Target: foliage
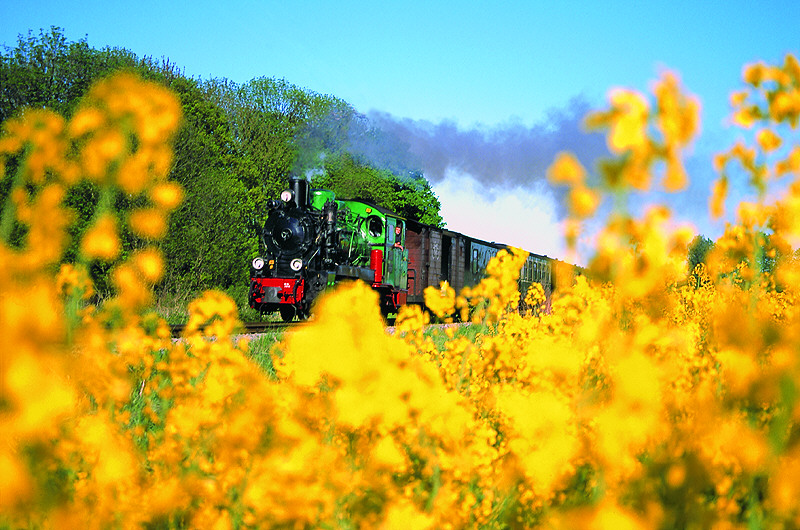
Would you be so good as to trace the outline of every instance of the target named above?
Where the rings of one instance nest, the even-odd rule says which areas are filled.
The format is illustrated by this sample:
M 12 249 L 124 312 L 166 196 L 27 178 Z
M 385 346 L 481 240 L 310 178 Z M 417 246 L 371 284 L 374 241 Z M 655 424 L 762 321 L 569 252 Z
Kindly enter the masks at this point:
M 197 292 L 209 286 L 228 286 L 248 283 L 249 262 L 242 256 L 249 256 L 257 250 L 257 242 L 243 222 L 249 215 L 246 189 L 241 182 L 223 171 L 208 171 L 195 176 L 185 187 L 187 198 L 172 217 L 171 225 L 179 227 L 178 236 L 168 239 L 162 247 L 166 260 L 177 265 L 166 269 L 165 285 L 178 285 L 188 292 Z
M 390 179 L 393 192 L 390 196 L 392 209 L 400 213 L 403 217 L 423 223 L 441 227 L 445 225 L 444 221 L 440 214 L 441 204 L 431 188 L 430 184 L 420 172 L 413 172 L 406 178 L 394 177 Z
M 709 253 L 714 248 L 714 242 L 710 239 L 702 235 L 698 235 L 690 242 L 688 249 L 688 265 L 689 271 L 693 271 L 697 265 L 706 263 L 706 258 Z
M 443 220 L 439 213 L 441 204 L 422 175 L 417 173 L 401 178 L 386 171 L 379 170 L 361 162 L 350 154 L 344 153 L 337 156 L 325 157 L 322 174 L 315 176 L 312 182 L 315 187 L 333 190 L 338 197 L 365 199 L 395 212 L 405 218 L 437 226 L 443 226 Z
M 706 264 L 707 256 L 714 246 L 714 242 L 710 239 L 702 235 L 698 235 L 689 243 L 687 254 L 687 259 L 688 271 L 693 279 L 695 285 L 699 285 L 706 270 Z
M 140 59 L 125 49 L 94 50 L 84 41 L 68 42 L 59 28 L 52 27 L 48 33 L 40 32 L 38 38 L 29 33 L 27 38 L 20 37 L 17 47 L 0 56 L 0 68 L 4 81 L 1 114 L 6 118 L 25 108 L 43 107 L 71 116 L 92 82 L 116 71 L 135 71 L 143 77 L 167 86 L 179 95 L 184 117 L 175 140 L 175 155 L 167 161 L 170 178 L 191 190 L 201 186 L 187 186 L 200 175 L 224 169 L 235 175 L 236 167 L 232 143 L 227 131 L 224 116 L 208 100 L 195 81 L 185 78 L 167 61 L 157 62 L 147 57 Z M 72 263 L 78 259 L 79 251 L 78 244 L 100 207 L 101 192 L 97 182 L 83 181 L 68 190 L 65 200 L 76 214 L 75 222 L 70 225 L 70 243 L 64 254 L 64 261 Z M 196 283 L 184 279 L 203 278 L 202 263 L 188 259 L 182 262 L 173 251 L 168 266 L 168 279 L 179 282 L 169 285 L 174 290 L 194 287 Z M 208 246 L 221 247 L 221 253 L 229 256 L 242 250 L 241 237 L 225 240 L 210 240 L 215 231 L 193 233 L 196 253 Z M 90 274 L 100 295 L 110 292 L 112 284 L 107 263 L 90 263 Z M 130 211 L 140 205 L 131 199 L 125 188 L 104 199 L 112 202 L 117 211 Z M 143 247 L 143 241 L 124 227 L 120 234 L 122 255 L 126 255 Z M 238 271 L 234 281 L 240 281 L 248 266 L 239 253 L 234 259 L 220 260 L 218 265 L 228 271 Z M 187 204 L 195 205 L 195 210 L 211 209 L 216 206 L 210 200 L 220 201 L 219 194 L 208 196 L 200 194 L 190 196 Z M 186 244 L 187 239 L 173 219 L 169 236 L 164 243 L 169 250 Z M 250 216 L 243 216 L 225 220 L 224 227 L 232 231 L 240 230 L 246 234 Z M 15 222 L 11 241 L 16 243 L 24 234 L 24 228 Z M 0 188 L 0 199 L 5 204 L 10 181 L 5 181 Z M 13 171 L 17 159 L 10 156 L 9 165 Z M 235 201 L 236 197 L 225 197 L 225 203 Z M 187 216 L 179 216 L 178 221 L 185 221 Z
M 167 237 L 158 244 L 168 258 L 161 291 L 199 291 L 212 287 L 226 289 L 246 282 L 249 258 L 255 253 L 258 227 L 264 222 L 264 204 L 283 189 L 288 174 L 317 172 L 326 156 L 344 152 L 350 147 L 351 128 L 360 119 L 351 106 L 342 100 L 305 89 L 281 79 L 260 77 L 241 85 L 218 79 L 203 81 L 187 78 L 168 60 L 157 61 L 119 48 L 92 49 L 85 40 L 69 43 L 60 28 L 52 27 L 49 31 L 20 37 L 16 48 L 6 47 L 0 55 L 0 119 L 5 120 L 27 108 L 47 108 L 70 118 L 91 83 L 122 69 L 171 89 L 180 99 L 183 119 L 176 134 L 169 179 L 183 186 L 187 198 L 171 221 Z M 79 253 L 77 245 L 94 218 L 101 196 L 98 184 L 85 180 L 67 191 L 66 201 L 78 217 L 69 227 L 70 243 L 64 254 L 64 262 L 75 262 Z M 398 199 L 410 214 L 432 215 L 420 208 L 435 209 L 433 220 L 438 219 L 439 203 L 415 197 L 415 192 L 429 193 L 429 184 L 420 175 L 411 186 L 396 186 Z M 108 265 L 101 263 L 91 263 L 90 274 L 100 298 L 112 290 Z M 120 234 L 122 255 L 134 252 L 144 244 L 124 226 Z M 25 227 L 8 216 L 11 245 L 19 245 L 25 236 Z M 126 210 L 139 206 L 123 192 L 109 199 L 117 209 Z M 0 182 L 0 206 L 7 204 L 12 181 Z M 5 163 L 13 173 L 18 157 L 9 155 Z M 371 170 L 375 178 L 392 177 L 384 172 Z
M 29 32 L 26 37 L 20 36 L 16 48 L 5 47 L 5 53 L 0 55 L 0 121 L 5 121 L 25 106 L 49 108 L 62 114 L 69 116 L 80 98 L 87 90 L 94 80 L 111 71 L 134 66 L 135 62 L 132 56 L 124 51 L 116 49 L 95 50 L 89 47 L 85 39 L 69 44 L 59 28 L 53 27 L 47 32 L 40 31 L 38 37 Z
M 487 277 L 477 286 L 457 294 L 445 284 L 426 291 L 426 304 L 444 316 L 459 310 L 483 330 L 480 339 L 445 328 L 445 340 L 427 331 L 428 316 L 416 307 L 403 308 L 393 336 L 385 332 L 375 292 L 363 283 L 349 284 L 322 298 L 313 322 L 284 336 L 269 356 L 233 335 L 238 324 L 235 303 L 220 291 L 208 291 L 189 304 L 185 337 L 172 342 L 164 323 L 151 313 L 152 287 L 165 270 L 157 245 L 182 193 L 168 178 L 168 142 L 177 132 L 180 103 L 161 86 L 123 74 L 97 83 L 69 121 L 48 110 L 29 111 L 5 124 L 0 149 L 3 163 L 16 156 L 9 202 L 0 218 L 0 381 L 1 474 L 0 526 L 18 528 L 115 527 L 222 528 L 556 528 L 797 527 L 800 523 L 800 385 L 798 288 L 800 271 L 787 243 L 800 235 L 800 144 L 790 135 L 786 151 L 770 151 L 761 131 L 783 122 L 796 134 L 800 105 L 800 67 L 791 55 L 783 65 L 746 67 L 747 90 L 734 109 L 757 126 L 753 147 L 763 164 L 758 178 L 795 178 L 779 201 L 740 205 L 737 220 L 714 245 L 698 285 L 691 285 L 685 265 L 692 233 L 670 227 L 666 208 L 655 208 L 640 219 L 618 212 L 609 220 L 586 274 L 561 284 L 548 312 L 518 313 L 517 278 L 526 253 L 501 251 L 489 264 Z M 616 157 L 605 165 L 606 183 L 594 188 L 568 154 L 556 159 L 550 177 L 571 187 L 573 237 L 591 214 L 591 198 L 642 187 L 658 176 L 681 176 L 680 152 L 694 134 L 696 108 L 669 73 L 654 85 L 654 109 L 645 94 L 613 92 L 609 109 L 594 115 L 593 124 L 607 129 Z M 98 206 L 80 240 L 77 264 L 61 265 L 74 213 L 62 202 L 69 188 L 89 182 L 98 188 Z M 98 306 L 88 304 L 93 288 L 86 269 L 93 262 L 109 263 L 115 295 Z M 771 229 L 767 248 L 780 249 L 773 270 L 757 265 L 758 227 Z M 112 200 L 120 189 L 142 202 L 127 212 L 115 211 Z M 123 230 L 130 230 L 145 246 L 123 256 L 120 243 Z M 9 246 L 11 217 L 26 227 L 25 238 Z M 761 101 L 761 88 L 774 80 L 780 85 Z M 540 289 L 525 297 L 542 304 Z

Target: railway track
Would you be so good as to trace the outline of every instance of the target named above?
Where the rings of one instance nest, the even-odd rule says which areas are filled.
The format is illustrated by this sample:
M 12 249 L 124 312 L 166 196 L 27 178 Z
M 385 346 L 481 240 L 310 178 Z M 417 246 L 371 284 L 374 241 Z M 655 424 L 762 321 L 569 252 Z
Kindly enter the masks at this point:
M 305 325 L 306 321 L 296 321 L 288 323 L 279 321 L 275 322 L 248 322 L 242 323 L 240 327 L 233 334 L 252 334 L 261 333 L 270 330 L 276 330 L 285 329 L 291 327 L 297 327 Z M 177 324 L 175 325 L 169 325 L 172 338 L 179 338 L 185 329 L 185 324 Z M 442 327 L 465 326 L 471 323 L 446 324 L 434 324 L 430 327 Z M 392 326 L 385 328 L 392 333 L 394 329 Z
M 268 330 L 273 330 L 284 329 L 288 327 L 302 325 L 302 322 L 294 322 L 290 323 L 282 322 L 244 322 L 236 332 L 237 333 L 248 334 L 264 332 Z M 185 324 L 170 325 L 171 336 L 174 338 L 180 337 L 184 331 L 186 326 Z

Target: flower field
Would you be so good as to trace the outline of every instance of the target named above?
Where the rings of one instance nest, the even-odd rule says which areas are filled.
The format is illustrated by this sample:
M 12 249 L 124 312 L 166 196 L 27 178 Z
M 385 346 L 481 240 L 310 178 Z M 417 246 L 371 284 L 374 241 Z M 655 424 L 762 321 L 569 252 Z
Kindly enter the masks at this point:
M 702 265 L 687 271 L 687 249 L 694 232 L 672 225 L 667 207 L 654 207 L 638 219 L 617 206 L 596 238 L 595 253 L 582 275 L 562 273 L 548 313 L 540 286 L 520 295 L 515 286 L 525 253 L 500 251 L 480 285 L 457 294 L 447 284 L 426 291 L 427 304 L 442 321 L 458 314 L 474 326 L 429 329 L 429 316 L 413 306 L 401 311 L 394 335 L 386 334 L 374 293 L 364 284 L 344 285 L 322 299 L 312 323 L 288 334 L 271 354 L 272 371 L 245 340 L 232 340 L 237 324 L 236 304 L 220 292 L 207 292 L 190 304 L 185 341 L 172 342 L 166 324 L 152 311 L 153 289 L 164 271 L 158 243 L 183 192 L 166 178 L 172 161 L 170 142 L 180 121 L 180 105 L 170 92 L 124 73 L 96 84 L 69 122 L 48 110 L 28 110 L 2 126 L 0 164 L 13 189 L 0 217 L 0 528 L 795 528 L 800 526 L 800 263 L 793 253 L 800 235 L 800 64 L 789 55 L 782 65 L 746 65 L 743 89 L 732 94 L 733 117 L 743 139 L 713 160 L 717 173 L 709 214 L 722 215 L 733 172 L 746 174 L 756 200 L 736 205 L 736 216 Z M 587 116 L 588 127 L 605 131 L 613 158 L 603 163 L 595 179 L 567 152 L 548 169 L 551 183 L 568 187 L 567 241 L 574 249 L 603 201 L 658 186 L 673 192 L 689 182 L 681 156 L 697 134 L 700 104 L 667 72 L 644 94 L 619 88 L 610 92 L 608 107 Z M 63 203 L 68 190 L 86 180 L 99 189 L 98 205 L 74 263 L 63 264 L 74 213 Z M 114 296 L 95 306 L 89 268 L 99 262 L 113 266 Z M 137 207 L 121 214 L 112 207 L 117 194 L 125 194 Z M 140 246 L 123 250 L 120 233 L 132 233 Z M 514 312 L 520 297 L 527 297 L 528 313 Z M 784 192 L 776 197 L 769 186 L 784 179 Z

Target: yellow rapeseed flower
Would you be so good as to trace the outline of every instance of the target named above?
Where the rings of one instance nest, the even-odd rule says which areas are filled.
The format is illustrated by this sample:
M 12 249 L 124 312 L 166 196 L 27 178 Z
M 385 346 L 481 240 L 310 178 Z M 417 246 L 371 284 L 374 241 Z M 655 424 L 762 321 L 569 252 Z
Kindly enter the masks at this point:
M 150 248 L 136 253 L 132 258 L 146 282 L 151 283 L 157 283 L 161 278 L 164 266 L 161 254 L 156 249 Z
M 155 185 L 150 192 L 150 196 L 155 205 L 162 209 L 169 211 L 174 209 L 181 203 L 183 196 L 183 191 L 180 185 L 174 182 L 166 182 Z
M 778 149 L 781 145 L 782 141 L 778 135 L 773 131 L 769 129 L 760 129 L 756 134 L 756 138 L 759 145 L 764 152 L 770 152 Z
M 68 264 L 62 264 L 56 278 L 56 285 L 58 292 L 68 296 L 80 293 L 81 298 L 88 299 L 94 294 L 94 289 L 91 280 L 85 267 Z
M 728 180 L 726 177 L 722 176 L 715 181 L 712 186 L 712 192 L 709 201 L 709 208 L 712 218 L 717 219 L 724 215 L 724 206 L 728 191 Z
M 133 195 L 140 193 L 144 190 L 150 180 L 148 160 L 138 154 L 134 156 L 126 159 L 120 166 L 117 171 L 116 179 L 117 183 L 124 192 Z
M 759 87 L 766 76 L 767 66 L 762 62 L 747 65 L 743 68 L 743 72 L 742 76 L 745 82 L 755 87 Z
M 105 124 L 106 118 L 100 110 L 94 107 L 84 107 L 77 111 L 69 123 L 68 130 L 73 138 L 79 138 L 91 132 L 98 130 L 101 126 Z
M 623 153 L 627 151 L 639 151 L 645 148 L 647 144 L 647 136 L 646 131 L 649 112 L 649 106 L 646 99 L 640 94 L 634 91 L 623 89 L 615 89 L 610 92 L 609 99 L 612 105 L 613 112 L 608 139 L 608 145 L 613 153 Z
M 657 122 L 664 138 L 664 143 L 668 149 L 684 145 L 690 141 L 696 134 L 700 123 L 700 104 L 697 98 L 685 96 L 681 90 L 679 78 L 673 73 L 667 71 L 655 85 L 653 91 L 657 101 L 658 113 L 658 118 Z
M 425 304 L 438 318 L 442 319 L 446 317 L 451 317 L 454 311 L 455 305 L 455 290 L 451 287 L 447 281 L 443 281 L 438 288 L 431 286 L 427 287 L 424 292 Z
M 129 216 L 128 223 L 135 234 L 141 237 L 149 239 L 161 239 L 166 234 L 167 226 L 167 222 L 164 213 L 160 210 L 153 208 L 145 208 L 132 211 Z
M 111 271 L 115 295 L 94 307 L 75 298 L 92 291 L 86 265 L 64 265 L 70 219 L 62 204 L 72 182 L 93 177 L 108 197 L 123 191 L 151 203 L 130 218 L 145 238 L 160 232 L 180 199 L 180 187 L 166 180 L 171 158 L 167 142 L 176 127 L 179 104 L 164 89 L 126 75 L 98 83 L 66 129 L 49 114 L 24 113 L 4 126 L 0 152 L 14 155 L 28 142 L 32 156 L 20 159 L 25 188 L 10 189 L 10 215 L 29 229 L 20 245 L 0 244 L 0 403 L 0 460 L 2 525 L 18 527 L 147 527 L 174 520 L 193 527 L 391 527 L 478 528 L 495 526 L 573 528 L 731 527 L 754 521 L 765 527 L 797 526 L 799 400 L 796 395 L 800 270 L 792 248 L 800 231 L 800 185 L 793 183 L 775 205 L 743 203 L 703 264 L 688 272 L 685 251 L 694 232 L 672 228 L 666 207 L 650 208 L 641 219 L 619 213 L 599 232 L 595 258 L 579 274 L 566 264 L 553 263 L 554 291 L 535 285 L 525 297 L 541 311 L 519 315 L 518 273 L 527 256 L 518 249 L 502 250 L 488 264 L 484 280 L 456 294 L 448 284 L 429 290 L 429 307 L 474 317 L 478 327 L 427 329 L 427 316 L 419 306 L 403 308 L 392 337 L 381 318 L 376 293 L 365 283 L 346 284 L 320 298 L 308 325 L 288 332 L 270 355 L 278 378 L 267 375 L 252 357 L 264 355 L 232 336 L 238 325 L 237 303 L 219 291 L 206 292 L 190 305 L 185 338 L 171 341 L 166 324 L 147 310 L 165 264 L 154 247 L 134 251 Z M 697 109 L 668 74 L 654 86 L 656 116 L 643 96 L 625 90 L 612 97 L 611 110 L 594 114 L 589 121 L 606 129 L 620 156 L 604 165 L 615 173 L 609 187 L 646 186 L 666 162 L 665 187 L 683 185 L 681 150 L 695 132 Z M 759 124 L 751 145 L 740 142 L 714 160 L 717 172 L 740 163 L 757 187 L 770 175 L 764 156 L 787 156 L 774 165 L 776 175 L 799 171 L 800 150 L 777 124 L 793 120 L 800 65 L 790 55 L 782 67 L 758 66 L 745 72 L 752 87 L 733 98 Z M 115 214 L 102 210 L 83 238 L 79 260 L 120 255 Z M 576 196 L 584 190 L 587 175 L 574 158 L 561 154 L 551 173 Z M 565 224 L 575 239 L 593 202 L 586 199 Z M 712 199 L 720 213 L 729 185 L 723 172 Z M 139 159 L 125 169 L 131 142 Z M 78 171 L 83 160 L 97 173 Z
M 120 243 L 117 231 L 116 220 L 109 214 L 104 214 L 93 225 L 84 236 L 81 243 L 81 251 L 88 259 L 100 259 L 108 261 L 115 259 L 118 255 L 120 251 Z
M 561 152 L 556 157 L 554 161 L 549 167 L 547 171 L 548 180 L 553 184 L 562 185 L 576 186 L 583 183 L 586 178 L 586 171 L 577 159 L 571 153 Z
M 575 186 L 570 191 L 568 195 L 568 202 L 570 213 L 573 217 L 581 219 L 591 217 L 597 209 L 601 199 L 597 192 L 585 186 Z

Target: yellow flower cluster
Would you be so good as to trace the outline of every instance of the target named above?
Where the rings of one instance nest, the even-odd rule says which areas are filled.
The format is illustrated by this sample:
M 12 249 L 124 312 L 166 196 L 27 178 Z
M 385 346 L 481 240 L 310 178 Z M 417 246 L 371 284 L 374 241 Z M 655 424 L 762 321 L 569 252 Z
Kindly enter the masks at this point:
M 616 158 L 603 161 L 600 166 L 602 181 L 592 186 L 588 181 L 588 172 L 571 153 L 560 153 L 546 173 L 551 184 L 569 187 L 567 202 L 569 217 L 566 223 L 565 239 L 569 250 L 574 253 L 582 228 L 583 221 L 595 213 L 605 194 L 622 195 L 630 189 L 646 191 L 650 188 L 653 175 L 661 175 L 662 188 L 671 192 L 680 191 L 688 186 L 688 177 L 683 166 L 681 153 L 689 145 L 699 129 L 700 104 L 696 98 L 683 94 L 678 77 L 670 72 L 665 72 L 652 88 L 655 99 L 654 112 L 646 96 L 631 89 L 616 88 L 609 92 L 610 109 L 591 113 L 585 121 L 589 130 L 608 130 L 607 143 L 610 151 Z M 630 222 L 624 219 L 611 221 L 610 225 Z
M 768 65 L 761 62 L 745 66 L 743 76 L 747 86 L 731 95 L 730 102 L 733 108 L 732 122 L 747 130 L 757 128 L 752 146 L 748 147 L 743 141 L 737 142 L 730 150 L 715 157 L 715 167 L 721 173 L 712 197 L 712 213 L 719 218 L 724 212 L 723 205 L 728 192 L 726 166 L 733 161 L 737 161 L 750 177 L 750 182 L 763 199 L 769 183 L 785 176 L 796 174 L 800 169 L 800 145 L 785 145 L 780 135 L 781 129 L 787 126 L 792 130 L 796 130 L 800 121 L 800 66 L 795 56 L 787 55 L 783 65 Z
M 87 271 L 90 260 L 97 259 L 115 263 L 121 252 L 120 225 L 125 222 L 111 208 L 114 193 L 149 193 L 162 218 L 180 201 L 180 189 L 166 180 L 172 156 L 168 143 L 178 124 L 181 111 L 175 98 L 163 88 L 125 74 L 98 83 L 82 101 L 70 122 L 47 110 L 26 109 L 3 126 L 0 149 L 4 178 L 11 179 L 11 190 L 0 220 L 0 319 L 4 331 L 2 341 L 0 428 L 5 436 L 0 448 L 0 474 L 5 478 L 0 503 L 4 525 L 66 527 L 93 525 L 101 528 L 119 519 L 122 512 L 133 522 L 147 520 L 142 507 L 145 502 L 142 459 L 127 428 L 131 417 L 130 402 L 143 377 L 151 377 L 154 353 L 170 346 L 167 327 L 146 310 L 151 298 L 150 286 L 161 278 L 163 266 L 158 250 L 144 247 L 113 268 L 116 297 L 99 308 L 89 304 L 95 292 Z M 70 188 L 88 180 L 96 184 L 101 195 L 92 221 L 79 244 L 81 256 L 77 264 L 61 263 L 69 240 L 67 229 L 76 215 L 63 203 Z M 22 243 L 9 244 L 15 227 L 22 227 Z M 136 171 L 123 171 L 133 160 L 143 161 Z M 164 190 L 171 190 L 171 199 L 163 200 Z
M 402 309 L 393 335 L 385 332 L 375 293 L 362 283 L 345 284 L 320 299 L 312 323 L 289 332 L 270 356 L 276 373 L 265 373 L 246 340 L 235 340 L 236 305 L 221 293 L 207 292 L 192 303 L 184 339 L 171 342 L 164 323 L 147 311 L 151 288 L 164 267 L 156 250 L 143 248 L 115 267 L 117 297 L 97 308 L 87 304 L 92 291 L 84 263 L 59 266 L 70 213 L 60 203 L 69 185 L 85 178 L 125 193 L 146 193 L 161 216 L 181 197 L 150 164 L 143 181 L 118 176 L 120 168 L 148 144 L 158 154 L 177 120 L 158 116 L 172 107 L 154 86 L 125 77 L 93 92 L 96 102 L 79 127 L 30 111 L 6 128 L 3 153 L 80 129 L 75 150 L 52 146 L 29 147 L 3 215 L 4 238 L 9 237 L 7 215 L 30 228 L 23 248 L 0 244 L 0 294 L 1 352 L 0 527 L 334 528 L 556 528 L 795 527 L 800 525 L 800 437 L 800 313 L 797 309 L 800 268 L 791 251 L 798 234 L 798 184 L 776 203 L 740 204 L 739 219 L 716 244 L 705 265 L 686 271 L 687 230 L 670 228 L 668 210 L 655 207 L 638 220 L 618 213 L 610 218 L 586 273 L 573 277 L 559 270 L 557 289 L 549 301 L 539 285 L 526 292 L 521 313 L 517 279 L 526 254 L 517 250 L 498 252 L 479 285 L 458 293 L 446 284 L 426 290 L 426 303 L 439 319 L 461 315 L 464 325 L 430 328 L 428 315 L 416 306 Z M 680 154 L 696 130 L 697 103 L 681 94 L 674 76 L 666 75 L 654 86 L 655 104 L 630 91 L 612 92 L 611 110 L 594 114 L 594 124 L 607 128 L 614 159 L 608 162 L 607 187 L 590 188 L 586 173 L 571 155 L 561 155 L 549 172 L 554 180 L 592 195 L 592 205 L 606 192 L 648 184 L 656 162 L 663 162 L 668 188 L 681 179 Z M 85 258 L 114 259 L 121 220 L 102 209 L 83 241 Z M 752 160 L 794 152 L 798 141 L 790 136 L 756 135 Z M 745 72 L 756 90 L 775 82 L 775 70 L 761 66 Z M 771 102 L 797 87 L 790 58 Z M 781 113 L 761 113 L 752 120 L 766 126 L 786 117 L 790 103 L 781 103 Z M 573 221 L 580 222 L 594 210 L 586 204 L 572 206 Z M 789 153 L 782 166 L 799 182 L 800 174 Z

